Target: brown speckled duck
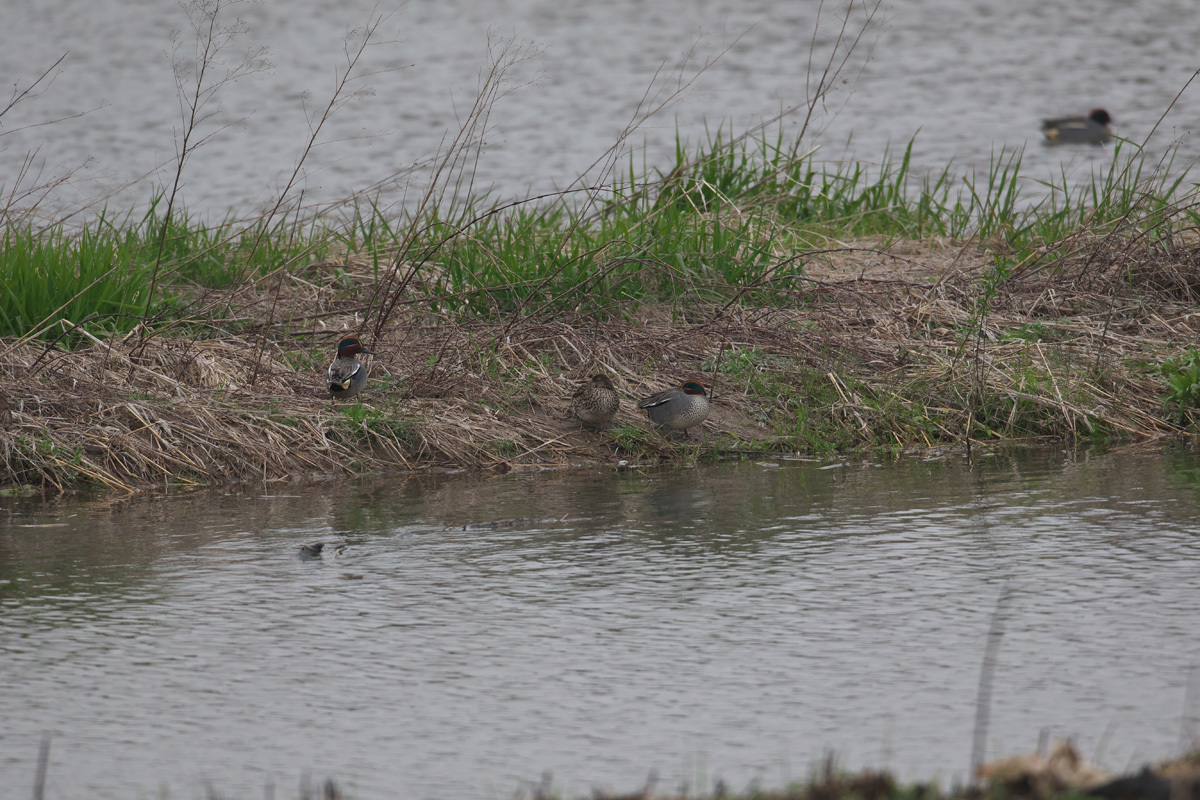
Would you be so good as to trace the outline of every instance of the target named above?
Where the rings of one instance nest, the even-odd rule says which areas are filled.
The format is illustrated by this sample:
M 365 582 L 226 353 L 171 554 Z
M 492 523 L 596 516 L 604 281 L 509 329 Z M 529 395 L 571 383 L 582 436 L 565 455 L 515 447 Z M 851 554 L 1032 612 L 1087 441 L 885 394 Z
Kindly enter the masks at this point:
M 636 407 L 647 411 L 650 420 L 661 427 L 683 432 L 686 437 L 689 429 L 702 423 L 708 416 L 710 404 L 706 386 L 699 381 L 689 380 L 679 386 L 650 396 L 639 401 Z
M 574 414 L 587 426 L 599 428 L 609 425 L 620 407 L 620 399 L 610 379 L 605 374 L 596 374 L 591 377 L 589 381 L 578 389 L 573 396 Z

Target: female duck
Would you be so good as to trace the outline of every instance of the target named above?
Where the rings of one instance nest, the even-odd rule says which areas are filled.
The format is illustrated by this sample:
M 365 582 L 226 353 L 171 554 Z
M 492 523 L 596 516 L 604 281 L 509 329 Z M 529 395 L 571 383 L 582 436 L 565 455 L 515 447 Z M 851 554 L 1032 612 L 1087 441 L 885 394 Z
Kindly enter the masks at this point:
M 1106 110 L 1098 108 L 1093 110 L 1085 117 L 1067 117 L 1042 120 L 1042 131 L 1048 144 L 1087 144 L 1100 145 L 1109 141 L 1112 136 L 1111 127 L 1112 119 Z
M 699 381 L 689 380 L 679 386 L 650 396 L 639 401 L 636 407 L 647 411 L 650 420 L 660 426 L 672 430 L 681 431 L 688 437 L 687 430 L 700 424 L 708 417 L 710 402 L 706 386 Z
M 596 374 L 585 384 L 577 390 L 573 396 L 574 413 L 585 425 L 599 428 L 610 424 L 619 408 L 620 399 L 610 379 L 605 374 Z
M 327 373 L 327 386 L 332 398 L 353 399 L 367 383 L 367 368 L 356 357 L 359 353 L 374 354 L 371 350 L 365 349 L 357 337 L 346 337 L 339 342 L 335 361 L 329 367 Z

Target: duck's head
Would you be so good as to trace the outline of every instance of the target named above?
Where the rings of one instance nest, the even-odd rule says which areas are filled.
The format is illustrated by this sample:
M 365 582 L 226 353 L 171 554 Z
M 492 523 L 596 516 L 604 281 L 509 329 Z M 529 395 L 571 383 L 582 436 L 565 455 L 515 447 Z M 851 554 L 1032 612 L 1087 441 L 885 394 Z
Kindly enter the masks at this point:
M 345 337 L 338 343 L 337 354 L 338 358 L 347 357 L 353 357 L 361 353 L 374 355 L 374 352 L 363 347 L 361 341 L 356 337 Z
M 591 377 L 591 383 L 594 388 L 601 388 L 611 390 L 616 390 L 610 379 L 605 374 L 597 374 Z
M 1088 118 L 1097 123 L 1105 127 L 1114 121 L 1106 110 L 1102 108 L 1096 108 L 1089 113 Z
M 706 385 L 698 381 L 690 380 L 683 383 L 681 387 L 685 394 L 706 396 Z

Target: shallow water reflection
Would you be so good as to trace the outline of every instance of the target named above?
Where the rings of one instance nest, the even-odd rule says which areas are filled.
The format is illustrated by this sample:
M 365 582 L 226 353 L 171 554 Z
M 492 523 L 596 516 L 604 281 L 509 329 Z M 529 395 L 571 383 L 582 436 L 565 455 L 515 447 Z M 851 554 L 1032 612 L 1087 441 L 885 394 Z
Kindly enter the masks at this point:
M 571 794 L 599 786 L 629 790 L 655 769 L 663 787 L 782 783 L 800 776 L 831 747 L 851 765 L 887 764 L 903 776 L 962 775 L 968 758 L 976 683 L 990 615 L 1002 586 L 1014 591 L 996 682 L 990 754 L 1033 748 L 1041 731 L 1072 736 L 1089 756 L 1114 726 L 1102 762 L 1114 768 L 1170 752 L 1178 745 L 1188 671 L 1199 661 L 1200 455 L 1190 448 L 1074 454 L 1034 453 L 821 464 L 781 460 L 637 474 L 520 475 L 367 481 L 258 494 L 207 494 L 87 503 L 6 502 L 0 524 L 0 786 L 32 784 L 39 733 L 52 731 L 51 796 L 194 795 L 209 779 L 218 792 L 255 797 L 270 782 L 289 794 L 302 775 L 333 776 L 359 797 L 502 797 L 547 771 Z M 302 563 L 295 547 L 315 539 L 347 546 L 342 557 Z M 464 524 L 507 518 L 531 518 L 518 526 L 462 530 Z

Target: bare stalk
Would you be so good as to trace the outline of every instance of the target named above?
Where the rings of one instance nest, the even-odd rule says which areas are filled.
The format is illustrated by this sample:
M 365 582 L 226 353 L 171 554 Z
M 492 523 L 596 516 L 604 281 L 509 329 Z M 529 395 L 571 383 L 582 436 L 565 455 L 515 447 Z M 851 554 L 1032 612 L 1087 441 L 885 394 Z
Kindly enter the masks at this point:
M 800 132 L 796 135 L 789 158 L 793 162 L 809 154 L 799 149 L 808 139 L 808 133 L 819 107 L 824 105 L 830 94 L 840 86 L 851 81 L 842 77 L 849 68 L 852 56 L 861 49 L 864 40 L 880 11 L 882 0 L 863 0 L 860 6 L 865 15 L 856 29 L 851 24 L 851 16 L 856 7 L 855 0 L 849 0 L 830 54 L 819 72 L 812 66 L 817 47 L 816 38 L 822 26 L 821 15 L 825 5 L 823 0 L 818 6 L 817 17 L 810 40 L 805 78 L 806 94 L 804 102 L 793 105 L 730 138 L 723 147 L 728 150 L 784 119 L 804 110 Z M 642 108 L 650 94 L 649 87 L 630 125 L 620 136 L 618 142 L 583 172 L 586 176 L 600 162 L 619 153 L 622 144 L 636 128 L 671 105 L 709 68 L 737 44 L 743 34 L 737 37 L 717 55 L 703 64 L 688 81 L 678 80 L 678 90 L 644 113 Z M 699 166 L 699 161 L 680 165 L 656 184 L 663 185 L 680 175 Z M 852 79 L 856 83 L 869 58 L 868 52 Z M 606 168 L 597 183 L 601 183 L 610 172 Z
M 225 8 L 243 0 L 193 0 L 184 7 L 195 35 L 194 54 L 189 60 L 176 57 L 174 64 L 175 78 L 181 117 L 181 133 L 177 134 L 177 152 L 175 173 L 168 196 L 167 206 L 161 226 L 144 315 L 148 320 L 155 293 L 164 251 L 177 198 L 182 187 L 184 167 L 194 152 L 227 127 L 229 123 L 217 125 L 215 129 L 202 133 L 200 127 L 212 119 L 221 111 L 217 96 L 225 85 L 241 78 L 269 68 L 265 48 L 248 49 L 234 65 L 215 76 L 210 75 L 213 69 L 223 64 L 221 57 L 248 28 L 239 17 L 226 26 L 221 18 Z M 180 36 L 176 33 L 174 52 L 178 54 L 182 46 Z
M 260 246 L 275 217 L 283 211 L 301 177 L 303 167 L 311 153 L 319 144 L 321 131 L 334 114 L 347 104 L 371 93 L 370 87 L 364 85 L 354 90 L 350 84 L 360 83 L 364 84 L 369 77 L 398 69 L 363 74 L 355 72 L 368 46 L 376 44 L 374 40 L 379 29 L 392 15 L 388 14 L 371 18 L 366 25 L 347 34 L 344 46 L 345 64 L 343 68 L 335 72 L 334 90 L 319 116 L 309 115 L 309 135 L 288 180 L 275 203 L 266 213 L 256 221 L 259 226 L 259 233 L 251 248 L 251 254 Z
M 517 89 L 507 78 L 515 67 L 536 57 L 539 53 L 506 40 L 499 45 L 489 37 L 487 55 L 487 68 L 481 71 L 475 98 L 453 137 L 439 151 L 423 194 L 410 218 L 414 221 L 401 243 L 393 268 L 377 284 L 368 304 L 366 320 L 373 320 L 372 333 L 377 339 L 394 313 L 408 286 L 447 240 L 434 244 L 421 253 L 401 275 L 400 267 L 423 232 L 420 222 L 431 218 L 436 210 L 441 208 L 449 192 L 452 201 L 460 198 L 462 190 L 472 191 L 474 176 L 492 108 L 503 98 Z
M 14 87 L 13 93 L 8 102 L 0 111 L 0 118 L 3 117 L 19 104 L 32 96 L 36 96 L 35 91 L 44 81 L 47 87 L 51 84 L 56 76 L 51 76 L 68 56 L 65 52 L 38 77 L 24 88 Z M 4 132 L 0 132 L 0 136 L 11 134 L 16 131 L 10 130 Z
M 42 173 L 44 166 L 38 158 L 40 147 L 27 153 L 21 163 L 0 208 L 0 219 L 10 224 L 23 217 L 30 217 L 47 197 L 56 189 L 69 181 L 77 168 L 71 168 L 62 174 L 46 177 Z M 59 73 L 59 68 L 70 54 L 64 53 L 36 78 L 23 87 L 15 86 L 9 100 L 0 110 L 0 120 L 23 102 L 38 97 L 51 86 Z M 0 138 L 25 130 L 54 124 L 85 116 L 101 106 L 76 113 L 0 130 Z M 30 205 L 29 199 L 37 197 Z
M 812 57 L 816 50 L 816 39 L 820 26 L 820 16 L 824 8 L 824 0 L 818 4 L 817 21 L 814 25 L 808 53 L 808 67 L 806 73 L 806 102 L 801 106 L 796 106 L 780 115 L 787 116 L 802 108 L 806 109 L 800 132 L 795 139 L 791 155 L 792 160 L 797 158 L 801 143 L 804 139 L 818 106 L 824 104 L 828 96 L 839 84 L 851 57 L 859 48 L 863 39 L 879 12 L 883 0 L 863 0 L 860 5 L 866 15 L 856 31 L 851 34 L 850 17 L 855 8 L 854 0 L 849 0 L 835 43 L 824 66 L 816 77 L 812 64 Z M 865 58 L 858 74 L 865 68 Z
M 270 228 L 270 223 L 284 206 L 298 182 L 305 162 L 318 143 L 322 129 L 332 116 L 346 104 L 368 92 L 369 88 L 351 89 L 351 84 L 362 82 L 375 73 L 363 75 L 356 71 L 363 56 L 380 27 L 391 15 L 383 15 L 372 18 L 362 29 L 349 33 L 344 48 L 346 62 L 336 74 L 334 90 L 319 116 L 309 120 L 309 137 L 284 188 L 276 202 L 259 225 L 259 232 L 250 252 L 257 249 Z M 277 271 L 275 285 L 266 325 L 270 325 L 274 318 L 283 281 L 283 271 Z M 258 340 L 254 365 L 250 378 L 250 386 L 257 381 L 261 365 L 261 358 L 266 339 L 265 335 L 261 335 Z M 358 44 L 351 44 L 356 37 Z
M 577 176 L 575 180 L 567 186 L 568 190 L 578 185 L 588 183 L 596 187 L 596 191 L 608 182 L 619 158 L 625 151 L 625 145 L 634 133 L 650 120 L 672 107 L 689 92 L 694 84 L 714 65 L 738 44 L 747 31 L 738 35 L 719 52 L 706 60 L 689 75 L 686 71 L 699 41 L 695 41 L 680 63 L 675 73 L 674 87 L 667 91 L 665 87 L 658 89 L 665 64 L 661 66 L 651 79 L 625 127 L 612 145 Z M 594 205 L 597 196 L 592 192 L 587 205 Z M 602 165 L 598 176 L 589 179 L 596 167 Z

